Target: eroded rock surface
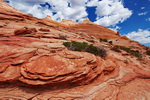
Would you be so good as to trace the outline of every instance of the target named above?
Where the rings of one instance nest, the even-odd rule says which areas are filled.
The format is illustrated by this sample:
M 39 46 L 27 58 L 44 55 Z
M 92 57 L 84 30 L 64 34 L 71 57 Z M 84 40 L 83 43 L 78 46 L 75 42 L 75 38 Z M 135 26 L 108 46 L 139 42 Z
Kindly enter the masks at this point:
M 15 35 L 22 35 L 29 34 L 33 34 L 38 31 L 34 28 L 23 27 L 23 28 L 16 30 L 14 32 Z
M 150 49 L 149 47 L 145 47 L 134 41 L 132 41 L 125 37 L 121 37 L 118 33 L 104 27 L 94 24 L 87 19 L 85 19 L 82 23 L 78 23 L 70 21 L 64 21 L 60 23 L 52 20 L 49 16 L 44 19 L 38 19 L 27 14 L 21 12 L 11 7 L 5 2 L 2 0 L 0 0 L 0 100 L 149 100 L 150 96 L 150 57 L 145 53 L 146 49 Z M 79 51 L 72 51 L 67 49 L 63 44 L 63 42 L 67 42 L 69 41 L 86 42 L 95 46 L 100 46 L 101 48 L 105 48 L 107 52 L 107 56 L 103 58 L 87 52 Z M 112 51 L 112 47 L 116 45 L 125 46 L 130 48 L 134 50 L 138 50 L 142 54 L 142 58 L 138 58 L 122 50 L 119 52 Z M 113 43 L 99 41 L 100 38 L 106 38 Z

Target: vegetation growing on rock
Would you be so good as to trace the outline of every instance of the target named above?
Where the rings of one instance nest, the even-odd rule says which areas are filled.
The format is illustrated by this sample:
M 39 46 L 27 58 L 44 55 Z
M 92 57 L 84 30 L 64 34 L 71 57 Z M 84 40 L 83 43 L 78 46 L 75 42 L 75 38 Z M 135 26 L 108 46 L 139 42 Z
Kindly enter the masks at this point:
M 116 45 L 112 47 L 111 50 L 118 52 L 121 52 L 120 48 L 118 48 L 120 47 Z
M 5 0 L 0 0 L 0 53 L 0 100 L 25 100 L 23 99 L 31 100 L 40 99 L 38 100 L 67 99 L 72 100 L 76 99 L 89 100 L 104 100 L 108 99 L 117 100 L 138 100 L 142 98 L 148 99 L 150 91 L 150 56 L 147 55 L 150 50 L 150 47 L 143 46 L 137 42 L 131 40 L 121 36 L 115 32 L 107 28 L 85 20 L 84 23 L 69 23 L 65 24 L 60 22 L 53 21 L 50 17 L 48 17 L 41 19 L 36 18 L 21 12 L 11 7 L 7 3 L 3 3 Z M 142 60 L 138 60 L 131 56 L 140 54 L 139 51 L 135 51 L 139 49 L 141 53 L 144 53 Z M 111 50 L 107 52 L 107 56 L 104 60 L 97 56 L 105 57 L 106 51 L 113 47 L 114 45 L 114 49 L 120 51 L 120 53 L 113 52 Z M 100 43 L 99 39 L 105 37 L 108 36 L 108 42 L 101 42 Z M 74 41 L 72 40 L 81 41 L 89 41 L 87 42 L 67 42 L 62 45 L 64 41 Z M 70 51 L 72 49 L 81 51 L 82 52 Z M 111 40 L 113 41 L 113 45 L 109 42 Z M 66 47 L 63 45 L 66 45 L 69 50 L 66 50 Z M 128 47 L 136 48 L 137 49 L 132 49 Z M 99 44 L 104 45 L 99 47 Z M 119 47 L 124 46 L 126 47 Z M 106 49 L 105 51 L 104 46 Z
M 110 41 L 104 38 L 100 38 L 99 41 L 102 42 L 106 42 L 110 44 L 112 44 L 112 41 Z
M 79 42 L 73 41 L 71 42 L 65 42 L 62 44 L 70 50 L 77 51 L 79 51 L 88 52 L 93 54 L 97 56 L 104 57 L 106 57 L 106 50 L 102 47 L 97 47 L 92 45 L 91 43 L 89 46 L 87 42 Z
M 100 38 L 100 42 L 108 42 L 108 40 L 106 39 Z
M 142 58 L 142 54 L 137 50 L 131 50 L 130 48 L 123 46 L 119 46 L 117 45 L 112 48 L 110 49 L 117 52 L 121 52 L 121 50 L 126 51 L 128 53 L 129 53 L 134 56 L 140 58 Z
M 147 55 L 149 55 L 150 57 L 150 50 L 148 50 L 146 51 Z

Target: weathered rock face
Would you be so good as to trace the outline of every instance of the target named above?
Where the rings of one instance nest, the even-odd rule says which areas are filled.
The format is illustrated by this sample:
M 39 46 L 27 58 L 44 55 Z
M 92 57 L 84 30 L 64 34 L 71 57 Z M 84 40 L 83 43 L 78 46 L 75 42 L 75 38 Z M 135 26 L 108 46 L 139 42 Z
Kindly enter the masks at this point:
M 23 28 L 16 30 L 14 32 L 15 35 L 19 35 L 32 34 L 38 31 L 34 28 L 23 27 Z M 40 30 L 41 30 L 41 29 L 40 28 Z
M 61 22 L 62 24 L 70 26 L 78 24 L 78 23 L 71 20 L 64 20 L 64 18 Z
M 61 23 L 56 22 L 49 18 L 42 19 L 38 19 L 31 16 L 23 13 L 11 7 L 6 3 L 2 0 L 0 2 L 0 71 L 0 100 L 68 100 L 148 100 L 150 97 L 150 57 L 145 53 L 146 49 L 150 49 L 150 48 L 142 46 L 138 43 L 130 40 L 125 37 L 122 37 L 118 34 L 106 28 L 92 23 L 87 19 L 82 23 L 71 24 Z M 86 42 L 95 46 L 99 46 L 106 49 L 107 53 L 107 57 L 103 58 L 94 55 L 90 53 L 85 52 L 73 51 L 67 49 L 62 43 L 67 41 L 71 41 Z M 130 48 L 133 50 L 138 50 L 142 54 L 142 58 L 135 57 L 129 53 L 122 50 L 118 52 L 113 51 L 112 48 L 116 45 L 125 46 Z M 103 38 L 107 39 L 113 43 L 99 41 L 99 38 Z M 71 21 L 66 23 L 72 23 Z

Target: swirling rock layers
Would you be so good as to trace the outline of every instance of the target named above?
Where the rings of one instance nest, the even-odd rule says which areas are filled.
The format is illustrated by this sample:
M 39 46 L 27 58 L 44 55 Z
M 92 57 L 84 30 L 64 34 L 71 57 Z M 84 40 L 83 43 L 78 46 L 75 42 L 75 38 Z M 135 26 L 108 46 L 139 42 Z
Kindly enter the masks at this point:
M 0 100 L 149 100 L 150 96 L 150 57 L 145 52 L 150 49 L 149 47 L 145 47 L 134 41 L 129 40 L 128 38 L 122 37 L 117 33 L 111 30 L 99 25 L 94 24 L 87 19 L 80 23 L 75 23 L 77 22 L 63 20 L 61 23 L 54 21 L 49 17 L 43 19 L 39 19 L 31 16 L 15 9 L 8 5 L 4 0 L 0 0 Z M 90 45 L 91 44 L 98 47 L 103 48 L 107 51 L 107 56 L 104 58 L 99 57 L 87 52 L 80 51 L 72 51 L 67 49 L 63 44 L 63 42 L 67 42 L 69 41 L 86 42 Z M 138 58 L 124 51 L 116 52 L 111 49 L 116 45 L 128 47 L 133 50 L 138 50 L 142 54 L 142 58 Z M 111 43 L 98 41 L 101 38 L 108 39 Z

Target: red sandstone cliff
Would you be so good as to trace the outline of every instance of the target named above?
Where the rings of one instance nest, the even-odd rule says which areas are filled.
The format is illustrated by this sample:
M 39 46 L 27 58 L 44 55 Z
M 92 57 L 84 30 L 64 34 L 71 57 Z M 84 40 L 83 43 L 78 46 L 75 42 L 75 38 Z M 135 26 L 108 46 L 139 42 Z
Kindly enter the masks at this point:
M 149 100 L 150 96 L 150 57 L 145 52 L 150 48 L 142 46 L 142 45 L 125 37 L 122 37 L 118 34 L 107 28 L 95 24 L 91 22 L 87 19 L 82 22 L 84 23 L 77 23 L 70 21 L 64 21 L 60 23 L 54 21 L 48 17 L 44 19 L 38 19 L 27 14 L 21 12 L 11 7 L 5 2 L 2 0 L 0 2 L 0 100 Z M 104 58 L 99 57 L 87 52 L 72 51 L 67 49 L 62 43 L 67 41 L 71 41 L 86 42 L 95 46 L 100 46 L 106 49 L 108 55 Z M 122 50 L 119 52 L 113 51 L 112 48 L 116 45 L 127 47 L 133 50 L 138 50 L 142 54 L 142 58 L 136 57 L 127 52 Z M 100 38 L 106 39 L 113 42 L 111 43 L 99 41 Z

